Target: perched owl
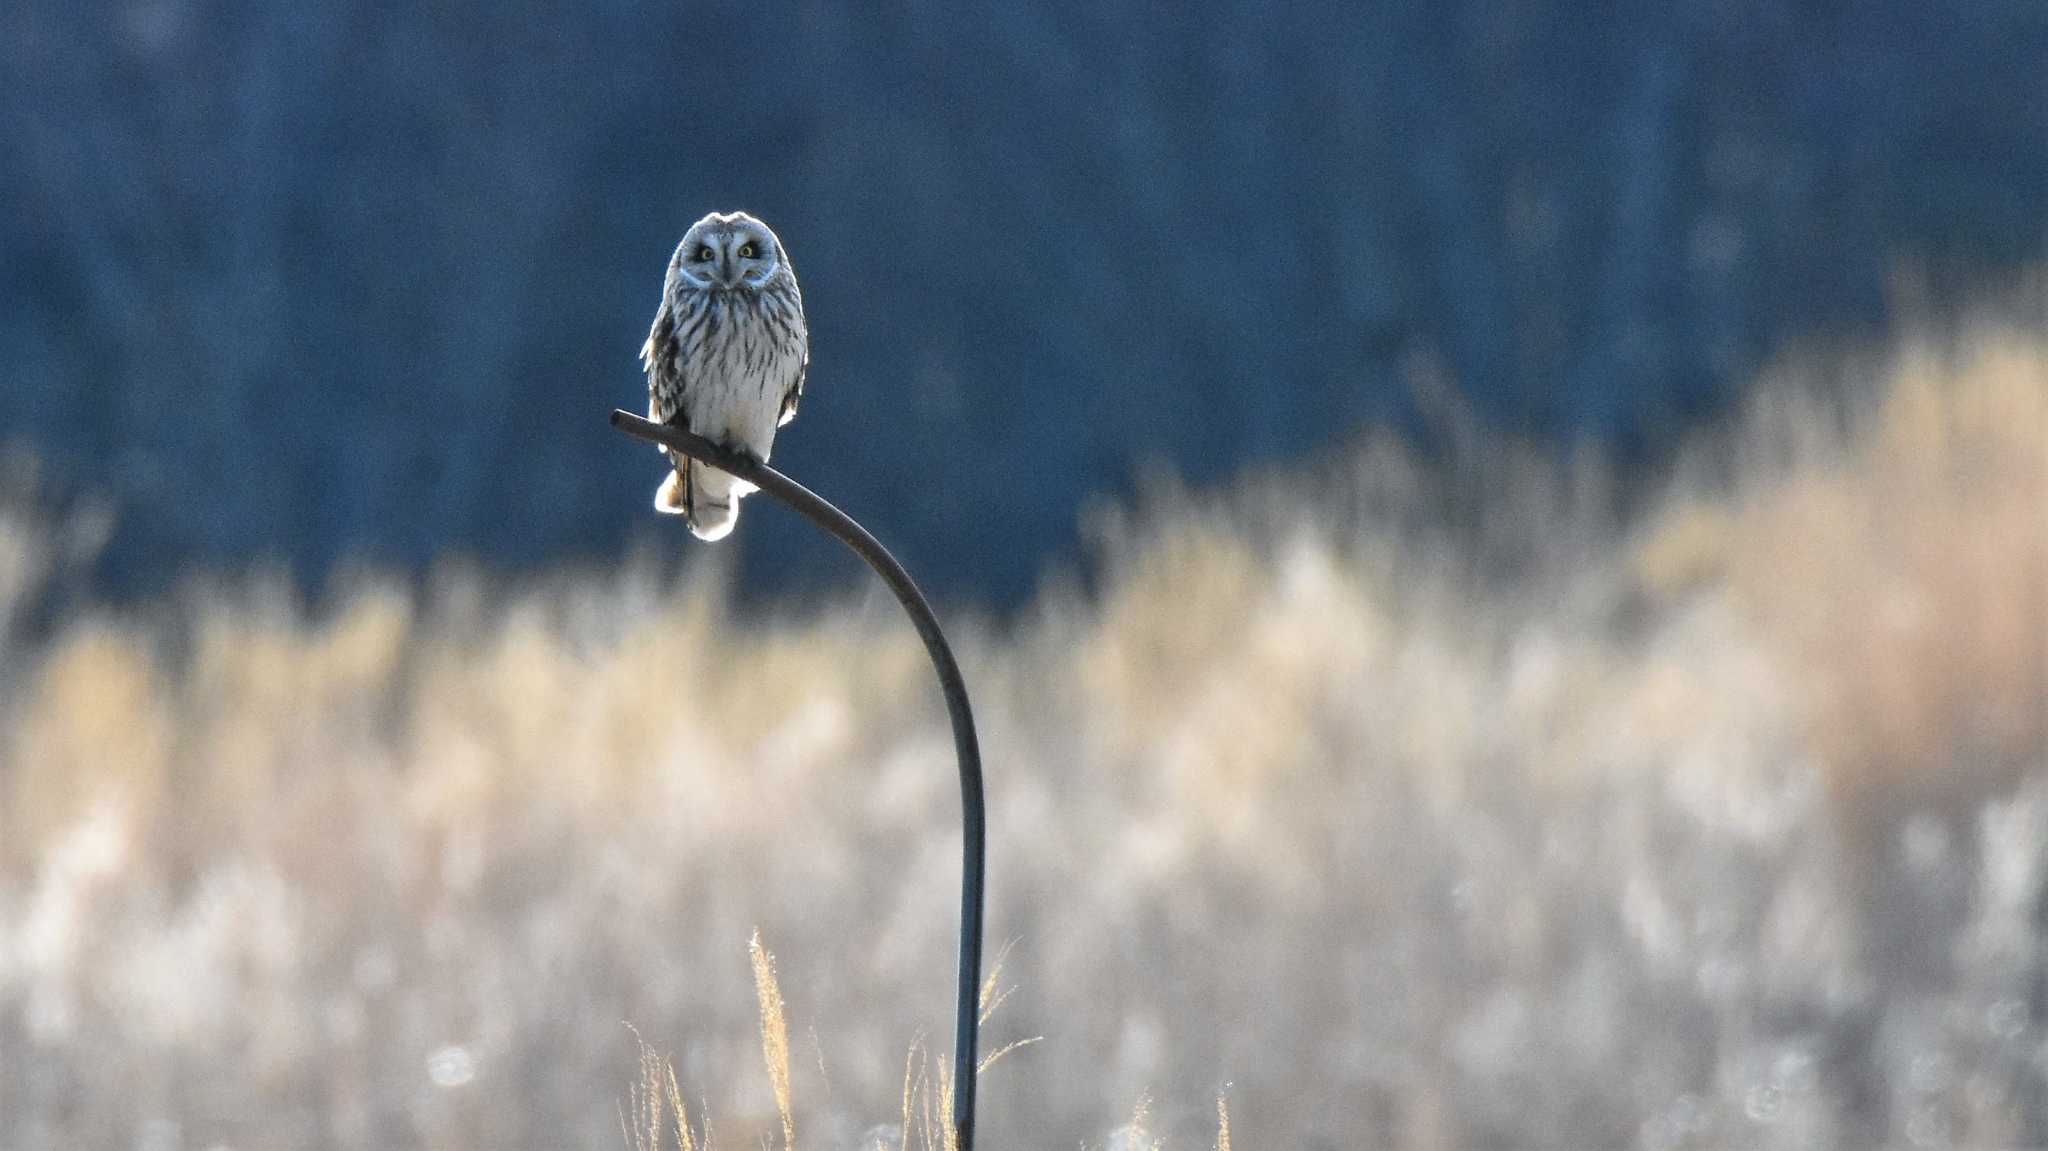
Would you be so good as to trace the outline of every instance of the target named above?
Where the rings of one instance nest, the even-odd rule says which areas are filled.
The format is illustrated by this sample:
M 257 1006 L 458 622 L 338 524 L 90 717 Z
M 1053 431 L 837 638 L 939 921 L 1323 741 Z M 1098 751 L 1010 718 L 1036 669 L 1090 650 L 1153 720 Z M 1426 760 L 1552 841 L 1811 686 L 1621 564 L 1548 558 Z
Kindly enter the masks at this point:
M 660 305 L 641 355 L 649 380 L 650 420 L 675 425 L 765 463 L 778 427 L 795 416 L 809 360 L 807 330 L 798 284 L 780 240 L 764 223 L 744 212 L 708 214 L 689 228 L 669 262 Z M 739 498 L 754 487 L 665 448 L 673 469 L 655 496 L 658 511 L 685 516 L 694 535 L 705 540 L 723 539 L 736 525 Z

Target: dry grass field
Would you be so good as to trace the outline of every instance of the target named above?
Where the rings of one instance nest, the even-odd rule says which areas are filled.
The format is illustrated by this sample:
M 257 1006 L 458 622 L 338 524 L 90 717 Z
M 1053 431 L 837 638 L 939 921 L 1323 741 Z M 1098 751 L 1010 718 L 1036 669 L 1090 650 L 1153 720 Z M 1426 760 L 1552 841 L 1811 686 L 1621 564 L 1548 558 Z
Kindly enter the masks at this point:
M 947 612 L 982 722 L 991 807 L 990 938 L 1012 992 L 987 1026 L 989 1048 L 1030 1037 L 982 1078 L 982 1142 L 990 1148 L 1213 1148 L 1220 1141 L 1255 1148 L 2043 1146 L 2048 1132 L 2048 320 L 2034 310 L 1783 368 L 1648 493 L 1623 493 L 1602 468 L 1459 432 L 1434 464 L 1378 438 L 1323 466 L 1150 494 L 1095 516 L 1096 556 L 1010 621 Z M 643 565 L 509 582 L 450 565 L 419 589 L 365 575 L 313 603 L 275 574 L 217 575 L 144 607 L 99 608 L 60 587 L 78 524 L 53 521 L 23 494 L 0 523 L 0 1148 L 621 1147 L 671 1066 L 698 1148 L 782 1145 L 785 1097 L 799 1149 L 923 1145 L 910 1094 L 949 1044 L 958 803 L 945 718 L 920 647 L 896 608 L 849 560 L 841 596 L 822 605 L 735 605 L 715 563 L 671 579 Z M 775 956 L 788 1075 L 771 1084 L 748 942 L 756 930 Z

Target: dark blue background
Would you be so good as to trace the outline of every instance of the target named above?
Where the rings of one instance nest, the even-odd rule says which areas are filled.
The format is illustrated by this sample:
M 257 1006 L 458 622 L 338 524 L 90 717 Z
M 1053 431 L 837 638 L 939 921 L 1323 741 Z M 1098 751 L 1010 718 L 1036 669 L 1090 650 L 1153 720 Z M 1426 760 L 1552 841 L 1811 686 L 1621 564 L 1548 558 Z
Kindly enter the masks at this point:
M 1248 463 L 1324 452 L 1372 421 L 1418 426 L 1403 364 L 1438 362 L 1485 420 L 1519 433 L 1606 441 L 1627 459 L 1649 460 L 1789 342 L 1878 332 L 1914 283 L 1917 307 L 1941 308 L 2041 254 L 2048 227 L 2048 5 L 2023 2 L 1867 5 L 1741 0 L 1654 5 L 1446 2 L 1147 5 L 920 4 L 838 5 L 30 3 L 0 12 L 0 438 L 43 456 L 49 491 L 112 502 L 119 524 L 98 574 L 107 590 L 157 587 L 194 560 L 223 567 L 270 556 L 315 579 L 346 557 L 416 567 L 449 550 L 509 568 L 616 557 L 637 537 L 682 553 L 682 533 L 649 512 L 659 460 L 605 427 L 607 409 L 645 403 L 636 358 L 676 238 L 703 211 L 745 207 L 779 230 L 802 277 L 813 333 L 812 391 L 775 460 L 867 521 L 940 591 L 1013 602 L 1074 539 L 1078 506 L 1157 459 L 1206 484 Z M 782 587 L 841 570 L 793 518 L 756 508 L 737 539 L 751 571 Z

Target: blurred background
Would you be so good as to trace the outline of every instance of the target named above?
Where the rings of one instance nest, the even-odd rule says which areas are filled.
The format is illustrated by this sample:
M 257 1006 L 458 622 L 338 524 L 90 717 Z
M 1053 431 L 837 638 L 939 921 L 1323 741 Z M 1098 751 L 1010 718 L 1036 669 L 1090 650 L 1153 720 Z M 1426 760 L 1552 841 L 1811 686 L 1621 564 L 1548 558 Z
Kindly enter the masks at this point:
M 1565 3 L 1083 5 L 295 5 L 26 2 L 0 16 L 0 1147 L 616 1147 L 640 1031 L 730 1147 L 775 1129 L 745 947 L 754 926 L 780 958 L 794 1051 L 799 1147 L 899 1146 L 905 1051 L 949 1030 L 958 805 L 944 715 L 916 639 L 862 567 L 763 501 L 726 544 L 701 546 L 649 511 L 659 461 L 602 417 L 646 402 L 636 356 L 679 234 L 706 210 L 749 209 L 778 230 L 801 277 L 813 336 L 810 390 L 774 461 L 866 522 L 942 600 L 976 695 L 991 780 L 991 942 L 1009 946 L 991 1045 L 1037 1036 L 983 1078 L 987 1146 L 1210 1147 L 1221 1093 L 1241 1146 L 2048 1146 L 2048 58 L 2048 8 L 2022 0 L 1850 6 L 1725 0 L 1632 12 Z

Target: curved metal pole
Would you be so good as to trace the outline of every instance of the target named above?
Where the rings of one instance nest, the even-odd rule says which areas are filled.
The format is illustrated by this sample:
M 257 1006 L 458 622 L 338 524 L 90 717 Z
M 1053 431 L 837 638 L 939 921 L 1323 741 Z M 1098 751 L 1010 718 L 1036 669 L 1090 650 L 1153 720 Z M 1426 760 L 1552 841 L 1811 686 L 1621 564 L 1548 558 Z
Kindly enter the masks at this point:
M 963 860 L 953 1096 L 954 1129 L 958 1151 L 973 1151 L 985 850 L 985 820 L 979 751 L 966 686 L 930 605 L 907 572 L 874 536 L 826 500 L 772 468 L 681 429 L 656 423 L 620 409 L 611 414 L 611 425 L 638 438 L 663 445 L 755 485 L 839 539 L 878 574 L 902 604 L 923 641 L 937 673 L 952 726 L 962 792 Z

